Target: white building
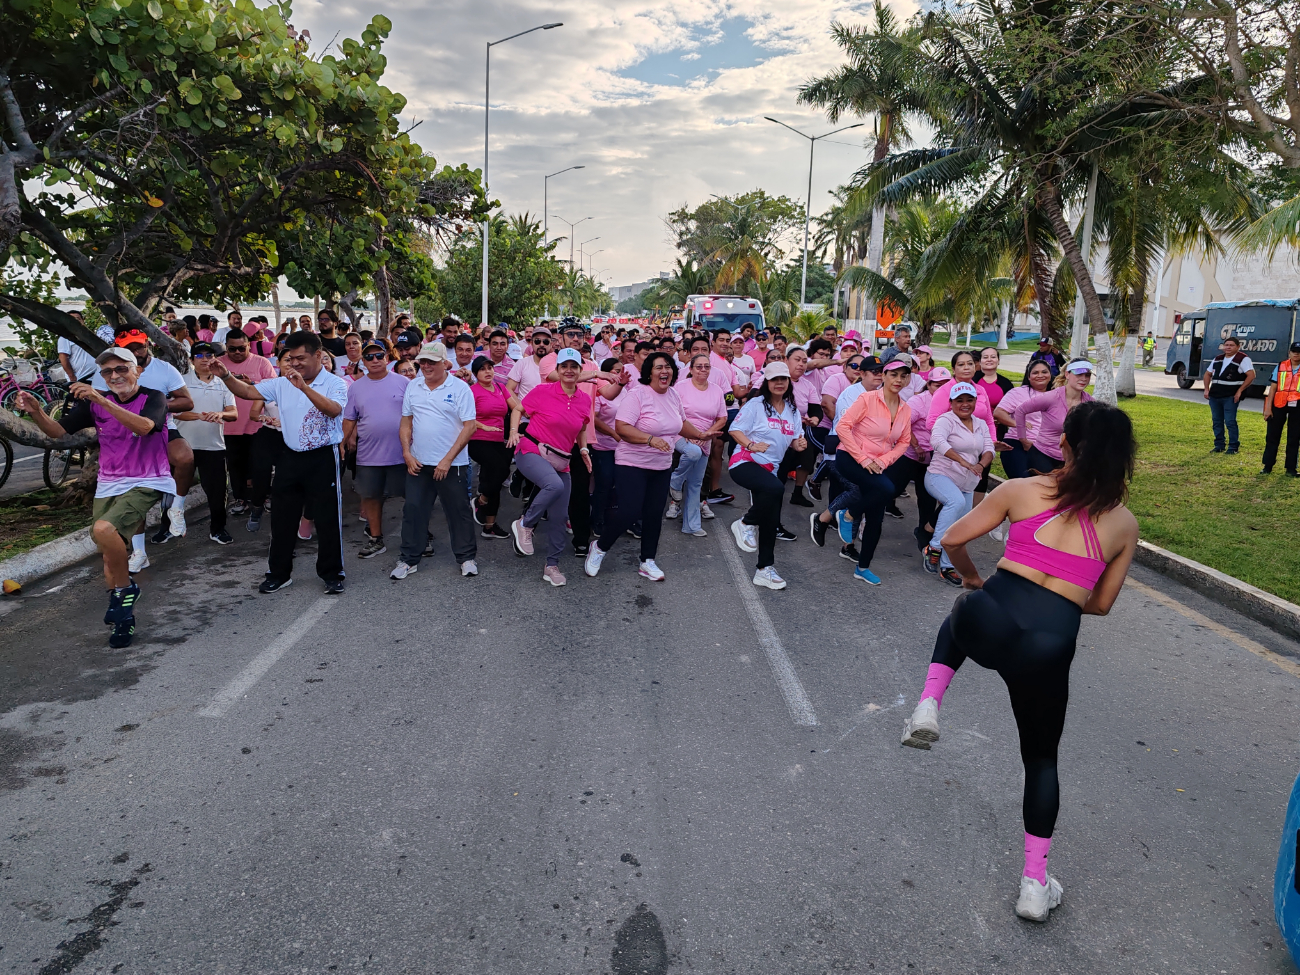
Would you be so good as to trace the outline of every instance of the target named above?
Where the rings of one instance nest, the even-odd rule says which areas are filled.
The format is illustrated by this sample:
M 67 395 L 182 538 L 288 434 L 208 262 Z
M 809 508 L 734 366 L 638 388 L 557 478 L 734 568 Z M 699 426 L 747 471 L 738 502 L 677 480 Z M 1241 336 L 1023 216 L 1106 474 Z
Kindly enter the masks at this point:
M 643 282 L 620 286 L 614 286 L 611 290 L 612 297 L 615 304 L 627 299 L 635 297 L 648 288 L 653 286 L 661 280 L 670 278 L 669 272 L 659 272 L 658 277 Z

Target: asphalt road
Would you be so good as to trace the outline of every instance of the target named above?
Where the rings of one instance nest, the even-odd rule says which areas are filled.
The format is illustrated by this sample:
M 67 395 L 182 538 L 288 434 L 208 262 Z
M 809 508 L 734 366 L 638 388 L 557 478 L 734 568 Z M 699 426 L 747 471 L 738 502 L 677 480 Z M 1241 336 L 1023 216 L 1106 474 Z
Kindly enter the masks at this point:
M 44 487 L 42 468 L 45 451 L 19 445 L 13 445 L 14 460 L 9 476 L 0 488 L 0 498 L 6 498 L 38 490 Z
M 1272 920 L 1271 884 L 1282 816 L 1298 763 L 1300 647 L 1140 568 L 1109 618 L 1084 621 L 1062 754 L 1063 803 L 1050 869 L 1065 883 L 1065 904 L 1041 927 L 1012 916 L 1021 863 L 1020 764 L 1007 696 L 997 676 L 968 663 L 945 698 L 943 738 L 929 753 L 899 747 L 902 722 L 921 687 L 935 631 L 955 593 L 921 569 L 906 523 L 889 521 L 876 567 L 886 584 L 875 590 L 851 581 L 851 565 L 806 540 L 779 544 L 778 566 L 793 583 L 779 594 L 735 582 L 729 521 L 740 513 L 723 505 L 705 540 L 666 532 L 657 585 L 636 576 L 634 541 L 622 541 L 593 581 L 566 555 L 570 586 L 556 591 L 540 581 L 541 559 L 516 559 L 505 541 L 480 544 L 481 577 L 459 578 L 437 516 L 438 555 L 402 584 L 387 579 L 395 555 L 362 564 L 351 557 L 361 530 L 351 519 L 348 594 L 326 602 L 307 563 L 284 593 L 258 596 L 266 538 L 246 535 L 220 549 L 201 530 L 150 555 L 136 647 L 108 652 L 99 569 L 85 564 L 0 604 L 0 972 L 249 973 L 373 971 L 387 973 L 935 973 L 1294 972 Z M 787 526 L 801 530 L 804 509 L 787 509 Z

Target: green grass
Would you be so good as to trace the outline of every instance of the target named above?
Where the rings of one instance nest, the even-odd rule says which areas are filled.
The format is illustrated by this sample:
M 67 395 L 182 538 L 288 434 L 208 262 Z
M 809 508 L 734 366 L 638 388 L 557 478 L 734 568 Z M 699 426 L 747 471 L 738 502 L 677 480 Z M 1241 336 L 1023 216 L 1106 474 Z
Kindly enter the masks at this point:
M 56 508 L 58 494 L 47 489 L 0 500 L 0 560 L 25 552 L 39 545 L 91 524 L 91 507 Z
M 1261 414 L 1241 410 L 1238 415 L 1242 451 L 1238 455 L 1212 454 L 1213 436 L 1208 405 L 1152 396 L 1140 396 L 1119 403 L 1133 420 L 1139 448 L 1136 470 L 1130 493 L 1129 506 L 1139 520 L 1142 539 L 1209 566 L 1287 600 L 1300 604 L 1300 578 L 1293 555 L 1300 540 L 1300 479 L 1285 476 L 1281 456 L 1273 475 L 1259 475 L 1266 428 Z

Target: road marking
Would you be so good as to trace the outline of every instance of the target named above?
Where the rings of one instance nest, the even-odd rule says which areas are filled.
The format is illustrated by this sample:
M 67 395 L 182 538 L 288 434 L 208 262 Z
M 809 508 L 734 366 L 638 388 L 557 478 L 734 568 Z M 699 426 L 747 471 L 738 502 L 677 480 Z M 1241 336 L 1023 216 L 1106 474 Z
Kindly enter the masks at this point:
M 43 458 L 44 454 L 36 454 L 18 459 L 13 462 L 13 466 L 24 462 Z
M 306 612 L 251 661 L 234 679 L 215 695 L 209 704 L 198 712 L 200 716 L 212 718 L 223 718 L 237 700 L 245 695 L 285 653 L 295 645 L 328 611 L 333 600 L 331 596 L 323 596 L 310 606 Z
M 814 709 L 777 634 L 769 616 L 759 599 L 756 590 L 746 573 L 732 544 L 729 530 L 716 535 L 761 647 L 766 655 L 774 677 L 795 723 L 802 726 L 816 726 L 818 722 Z
M 1190 608 L 1185 606 L 1176 600 L 1130 577 L 1126 580 L 1125 585 L 1169 608 L 1195 623 L 1208 629 L 1238 646 L 1266 660 L 1294 676 L 1300 677 L 1300 662 L 1275 652 Z

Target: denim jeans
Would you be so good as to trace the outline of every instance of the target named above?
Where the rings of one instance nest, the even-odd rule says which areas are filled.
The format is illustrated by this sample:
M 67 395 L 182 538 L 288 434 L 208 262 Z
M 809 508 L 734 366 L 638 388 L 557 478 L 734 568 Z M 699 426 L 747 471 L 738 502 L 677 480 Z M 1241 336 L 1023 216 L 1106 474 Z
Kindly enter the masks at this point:
M 972 509 L 973 491 L 963 491 L 944 475 L 927 472 L 924 479 L 926 489 L 941 506 L 936 518 L 933 540 L 941 542 L 944 532 Z M 941 557 L 940 568 L 951 568 L 952 564 L 945 549 Z
M 682 454 L 678 465 L 671 475 L 670 482 L 671 488 L 684 494 L 681 504 L 682 516 L 682 532 L 692 534 L 702 527 L 700 507 L 702 486 L 706 472 L 709 458 L 709 452 L 683 438 L 677 441 L 676 449 Z M 692 448 L 695 455 L 691 460 L 691 452 L 684 448 Z
M 1222 449 L 1225 445 L 1225 425 L 1227 429 L 1227 448 L 1234 450 L 1239 449 L 1239 435 L 1237 422 L 1238 402 L 1231 396 L 1225 397 L 1209 397 L 1209 402 L 1212 418 L 1215 443 L 1215 447 Z

